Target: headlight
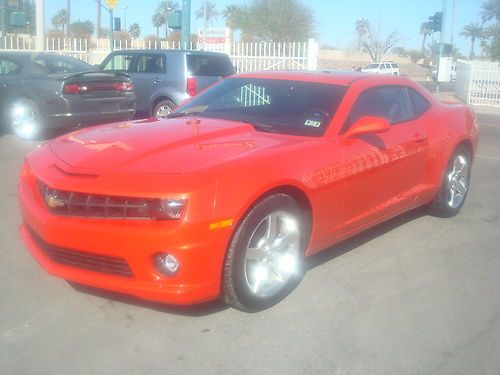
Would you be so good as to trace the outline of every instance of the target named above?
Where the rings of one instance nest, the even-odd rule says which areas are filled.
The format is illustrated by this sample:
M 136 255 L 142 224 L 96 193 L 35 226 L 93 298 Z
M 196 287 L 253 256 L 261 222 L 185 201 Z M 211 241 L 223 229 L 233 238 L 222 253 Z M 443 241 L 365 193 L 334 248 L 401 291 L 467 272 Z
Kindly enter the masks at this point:
M 147 202 L 148 210 L 151 216 L 156 219 L 179 219 L 181 216 L 188 201 L 184 199 L 157 199 Z

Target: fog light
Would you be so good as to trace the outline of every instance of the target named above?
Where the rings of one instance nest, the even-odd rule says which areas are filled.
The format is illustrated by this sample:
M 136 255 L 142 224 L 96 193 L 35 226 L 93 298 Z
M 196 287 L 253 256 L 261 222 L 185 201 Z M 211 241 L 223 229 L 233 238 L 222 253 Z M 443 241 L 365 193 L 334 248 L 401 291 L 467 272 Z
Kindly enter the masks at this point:
M 174 276 L 178 271 L 180 267 L 180 263 L 172 254 L 160 253 L 154 256 L 154 264 L 157 270 L 162 274 L 168 276 Z

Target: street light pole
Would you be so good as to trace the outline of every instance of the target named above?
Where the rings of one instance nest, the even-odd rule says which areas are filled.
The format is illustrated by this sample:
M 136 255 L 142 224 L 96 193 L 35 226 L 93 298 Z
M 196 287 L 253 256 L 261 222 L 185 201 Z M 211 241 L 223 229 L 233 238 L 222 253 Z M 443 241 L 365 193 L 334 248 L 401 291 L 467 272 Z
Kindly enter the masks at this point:
M 45 27 L 44 20 L 44 0 L 36 0 L 35 6 L 36 22 L 36 49 L 39 51 L 45 51 L 45 36 L 44 31 Z
M 207 0 L 204 0 L 204 23 L 203 40 L 203 49 L 206 49 L 206 40 L 207 22 Z
M 127 24 L 126 13 L 128 8 L 127 5 L 125 5 L 123 6 L 124 14 L 124 30 L 126 33 L 127 29 Z
M 182 3 L 182 37 L 181 41 L 182 47 L 183 49 L 187 49 L 190 41 L 190 30 L 191 8 L 191 0 L 183 0 Z
M 439 80 L 441 65 L 441 58 L 443 57 L 444 47 L 445 25 L 447 5 L 447 0 L 442 0 L 442 22 L 440 36 L 440 45 L 439 56 L 437 73 L 436 88 L 436 93 L 440 93 L 440 84 Z

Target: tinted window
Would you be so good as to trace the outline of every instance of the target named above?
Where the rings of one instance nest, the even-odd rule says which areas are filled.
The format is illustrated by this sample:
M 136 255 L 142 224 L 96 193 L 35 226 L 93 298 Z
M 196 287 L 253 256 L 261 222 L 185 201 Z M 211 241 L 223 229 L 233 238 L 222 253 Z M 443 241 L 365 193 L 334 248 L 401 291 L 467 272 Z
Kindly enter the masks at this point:
M 318 136 L 323 134 L 336 111 L 346 91 L 346 87 L 342 86 L 318 83 L 266 79 L 246 78 L 232 78 L 224 80 L 201 94 L 174 112 L 173 117 L 192 114 L 202 117 L 211 117 L 251 123 L 261 130 L 288 134 Z
M 412 104 L 413 112 L 415 118 L 419 117 L 423 114 L 429 109 L 431 105 L 423 96 L 413 89 L 409 88 L 408 87 L 408 92 L 411 103 Z
M 0 76 L 8 76 L 19 75 L 21 70 L 21 65 L 18 64 L 12 61 L 3 59 L 0 59 Z
M 146 55 L 140 55 L 137 60 L 135 71 L 139 73 L 166 73 L 166 60 L 165 55 L 161 54 L 148 54 Z
M 349 126 L 362 117 L 367 116 L 381 117 L 387 119 L 389 123 L 394 124 L 410 120 L 412 117 L 412 113 L 408 103 L 408 99 L 405 88 L 401 87 L 387 87 L 379 87 L 367 90 L 359 97 L 351 111 L 348 122 Z
M 116 54 L 111 57 L 102 68 L 102 70 L 115 70 L 130 71 L 132 62 L 133 60 L 133 55 L 121 54 Z
M 44 69 L 48 74 L 63 73 L 76 73 L 95 70 L 95 68 L 83 62 L 63 57 L 53 56 L 37 56 L 33 62 Z
M 369 64 L 366 68 L 367 69 L 378 69 L 380 64 L 376 63 L 371 63 L 373 64 Z
M 394 68 L 398 68 L 398 65 L 396 63 L 392 63 L 392 67 Z
M 188 70 L 192 76 L 219 76 L 226 77 L 230 75 L 234 74 L 234 68 L 230 60 L 227 56 L 223 55 L 213 55 L 191 54 L 187 54 L 187 62 Z

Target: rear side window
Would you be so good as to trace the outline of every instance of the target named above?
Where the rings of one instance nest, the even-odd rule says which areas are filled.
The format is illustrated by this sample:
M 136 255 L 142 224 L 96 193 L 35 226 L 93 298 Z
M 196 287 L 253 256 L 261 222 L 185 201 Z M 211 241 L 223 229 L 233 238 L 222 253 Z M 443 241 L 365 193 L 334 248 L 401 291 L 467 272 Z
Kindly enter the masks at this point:
M 105 64 L 102 68 L 102 70 L 118 70 L 130 72 L 133 59 L 134 55 L 122 54 L 116 54 L 111 57 Z
M 85 63 L 81 62 L 77 60 L 73 60 L 67 59 L 63 57 L 59 58 L 55 56 L 38 56 L 33 62 L 44 69 L 48 74 L 67 73 L 77 73 L 95 70 L 95 68 Z
M 148 54 L 144 55 L 140 55 L 137 60 L 137 63 L 135 69 L 136 73 L 166 73 L 166 60 L 165 55 L 161 54 Z
M 348 123 L 344 130 L 349 127 L 362 117 L 367 116 L 371 116 L 384 118 L 388 120 L 390 124 L 396 124 L 410 120 L 413 117 L 405 87 L 393 87 L 385 86 L 370 89 L 361 94 L 353 107 L 349 116 Z
M 431 107 L 431 105 L 423 96 L 413 89 L 409 88 L 407 88 L 412 107 L 414 116 L 414 118 L 420 117 L 422 115 Z
M 187 54 L 187 62 L 188 70 L 192 76 L 205 76 L 226 77 L 234 74 L 234 68 L 230 60 L 227 56 L 223 55 L 213 55 L 191 54 Z
M 12 61 L 4 59 L 0 59 L 0 76 L 12 76 L 19 75 L 21 70 L 21 65 L 18 64 Z

